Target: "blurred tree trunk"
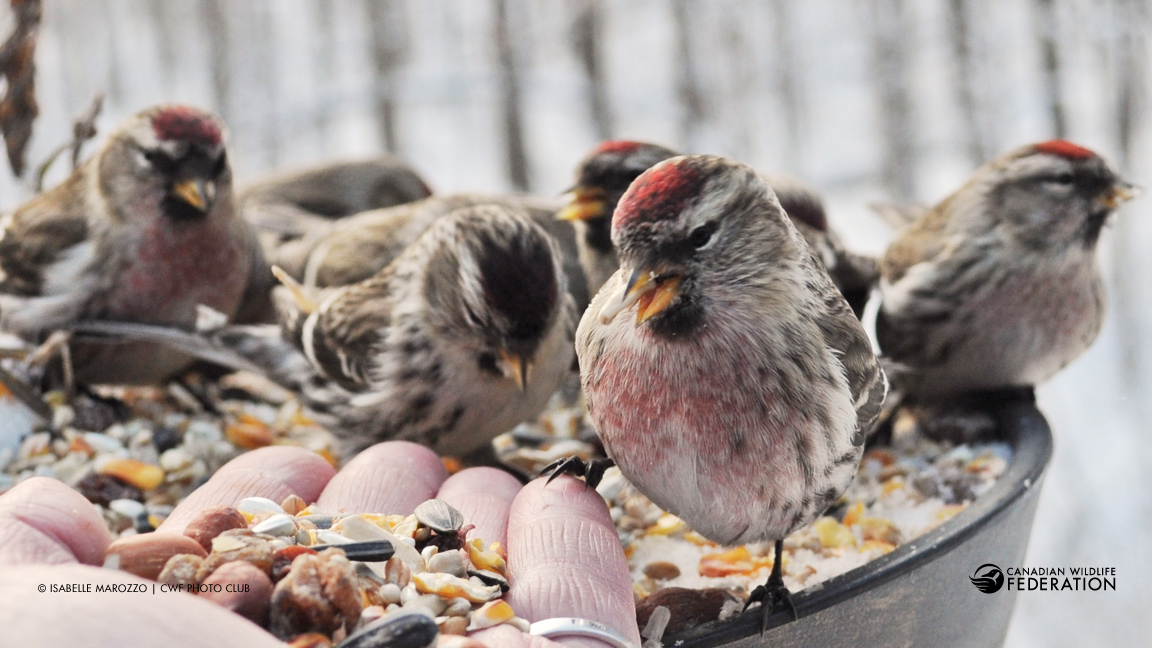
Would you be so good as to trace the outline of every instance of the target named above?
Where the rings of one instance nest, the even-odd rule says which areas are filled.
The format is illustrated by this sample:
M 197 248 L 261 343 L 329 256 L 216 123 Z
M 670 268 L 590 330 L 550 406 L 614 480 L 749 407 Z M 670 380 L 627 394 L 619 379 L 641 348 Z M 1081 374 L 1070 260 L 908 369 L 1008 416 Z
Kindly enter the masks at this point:
M 1054 136 L 1060 139 L 1067 138 L 1067 126 L 1066 113 L 1063 101 L 1061 66 L 1058 51 L 1058 26 L 1056 0 L 1035 0 L 1036 22 L 1041 51 L 1043 83 Z
M 148 18 L 157 43 L 160 57 L 159 64 L 165 90 L 169 94 L 173 92 L 173 86 L 172 79 L 176 73 L 177 62 L 175 36 L 170 27 L 174 21 L 172 17 L 172 6 L 167 2 L 154 0 L 145 4 Z
M 370 22 L 369 30 L 372 59 L 375 71 L 374 78 L 374 88 L 377 125 L 385 150 L 396 153 L 399 149 L 397 130 L 397 87 L 396 72 L 404 60 L 408 47 L 404 3 L 398 0 L 364 0 L 364 6 Z
M 529 167 L 524 140 L 520 80 L 515 47 L 512 41 L 515 31 L 510 24 L 510 6 L 515 0 L 495 0 L 496 17 L 495 36 L 501 85 L 501 106 L 506 138 L 506 149 L 509 177 L 514 188 L 519 191 L 527 191 L 529 187 Z
M 755 141 L 757 116 L 752 111 L 753 97 L 758 90 L 757 83 L 759 76 L 754 51 L 748 40 L 745 28 L 750 12 L 746 2 L 733 2 L 734 7 L 723 17 L 721 45 L 727 50 L 727 59 L 725 67 L 728 72 L 729 80 L 723 93 L 726 130 L 731 134 L 728 147 L 735 159 L 751 160 Z
M 337 92 L 336 83 L 339 75 L 336 53 L 339 43 L 336 36 L 343 27 L 338 19 L 335 0 L 320 0 L 312 7 L 316 22 L 316 37 L 313 41 L 312 57 L 313 59 L 312 72 L 317 94 L 321 97 L 310 106 L 311 120 L 320 141 L 322 150 L 327 149 L 333 113 L 324 97 L 334 96 Z
M 1137 142 L 1143 139 L 1146 124 L 1142 116 L 1148 107 L 1148 31 L 1150 24 L 1147 5 L 1144 0 L 1113 0 L 1116 40 L 1115 38 L 1116 136 L 1120 156 L 1119 165 L 1121 173 L 1128 175 L 1148 168 L 1137 157 Z M 1112 262 L 1112 275 L 1117 294 L 1113 301 L 1121 340 L 1120 364 L 1122 383 L 1131 387 L 1134 396 L 1149 377 L 1144 375 L 1144 362 L 1150 357 L 1145 353 L 1147 324 L 1140 309 L 1147 291 L 1141 270 L 1146 255 L 1137 232 L 1138 223 L 1132 218 L 1140 215 L 1124 211 L 1115 220 L 1115 244 Z
M 677 91 L 682 107 L 682 114 L 680 128 L 680 148 L 691 151 L 696 149 L 695 133 L 706 117 L 705 101 L 695 65 L 691 34 L 698 29 L 698 23 L 693 22 L 693 4 L 688 0 L 673 0 L 672 7 L 675 36 L 677 81 Z
M 773 0 L 771 7 L 773 18 L 772 37 L 776 62 L 776 79 L 777 93 L 781 101 L 785 126 L 785 156 L 788 168 L 798 173 L 802 173 L 804 168 L 803 149 L 806 125 L 804 120 L 805 102 L 800 88 L 798 65 L 792 36 L 793 32 L 792 5 L 789 0 Z
M 108 17 L 107 24 L 110 40 L 107 50 L 109 58 L 104 87 L 107 87 L 107 95 L 111 103 L 121 105 L 125 98 L 125 84 L 131 84 L 130 80 L 126 82 L 121 78 L 121 74 L 131 75 L 131 66 L 125 66 L 118 51 L 118 45 L 123 37 L 122 31 L 124 27 L 115 17 L 114 0 L 106 0 L 101 10 L 104 16 Z
M 970 162 L 975 166 L 986 162 L 994 153 L 991 149 L 983 112 L 977 99 L 975 65 L 975 58 L 972 45 L 972 31 L 970 23 L 970 11 L 972 3 L 968 0 L 948 0 L 949 37 L 955 68 L 955 73 L 952 78 L 956 95 L 964 125 L 964 144 Z
M 575 0 L 575 13 L 571 34 L 574 49 L 588 81 L 588 91 L 589 109 L 597 137 L 601 141 L 611 139 L 613 135 L 613 123 L 604 71 L 602 50 L 604 10 L 601 0 Z
M 209 44 L 208 53 L 211 78 L 217 110 L 226 123 L 232 120 L 232 106 L 230 60 L 231 42 L 225 14 L 228 6 L 227 0 L 200 0 L 199 10 L 204 33 Z
M 259 80 L 258 84 L 261 97 L 256 105 L 261 107 L 264 118 L 258 122 L 267 166 L 273 168 L 281 162 L 281 138 L 286 131 L 283 127 L 282 112 L 284 105 L 280 98 L 281 74 L 276 48 L 274 12 L 290 10 L 284 6 L 271 3 L 254 3 L 249 6 L 254 18 L 248 25 L 253 37 L 249 44 L 255 51 L 255 59 L 258 63 L 256 76 Z M 244 5 L 233 3 L 233 7 L 242 9 Z
M 915 158 L 915 143 L 916 133 L 910 89 L 909 56 L 910 40 L 914 39 L 915 30 L 904 0 L 872 0 L 874 27 L 874 64 L 880 108 L 880 128 L 885 148 L 882 165 L 882 181 L 894 199 L 910 202 L 916 195 Z

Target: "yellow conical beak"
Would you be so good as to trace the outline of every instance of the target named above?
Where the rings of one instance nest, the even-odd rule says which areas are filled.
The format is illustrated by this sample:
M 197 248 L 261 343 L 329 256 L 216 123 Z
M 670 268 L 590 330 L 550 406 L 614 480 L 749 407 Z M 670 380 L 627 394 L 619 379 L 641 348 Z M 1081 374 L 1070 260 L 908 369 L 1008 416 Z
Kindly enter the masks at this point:
M 1101 201 L 1107 209 L 1111 210 L 1128 201 L 1139 196 L 1142 192 L 1141 188 L 1135 185 L 1125 181 L 1119 181 L 1113 186 L 1111 191 L 1102 197 Z
M 605 207 L 603 192 L 597 189 L 592 189 L 578 186 L 571 191 L 572 200 L 556 214 L 558 219 L 567 221 L 586 220 L 604 215 Z
M 175 183 L 170 193 L 175 197 L 202 212 L 207 211 L 209 205 L 214 198 L 215 190 L 215 184 L 211 181 L 207 181 L 197 178 L 191 178 Z
M 505 350 L 500 350 L 499 354 L 500 358 L 498 365 L 505 377 L 511 379 L 522 392 L 526 391 L 531 366 L 531 362 L 526 362 L 522 356 Z
M 609 299 L 607 305 L 601 310 L 600 317 L 602 323 L 607 324 L 618 314 L 632 305 L 637 303 L 636 325 L 641 324 L 667 308 L 674 301 L 683 278 L 673 275 L 661 277 L 646 268 L 638 268 L 633 273 L 625 286 Z

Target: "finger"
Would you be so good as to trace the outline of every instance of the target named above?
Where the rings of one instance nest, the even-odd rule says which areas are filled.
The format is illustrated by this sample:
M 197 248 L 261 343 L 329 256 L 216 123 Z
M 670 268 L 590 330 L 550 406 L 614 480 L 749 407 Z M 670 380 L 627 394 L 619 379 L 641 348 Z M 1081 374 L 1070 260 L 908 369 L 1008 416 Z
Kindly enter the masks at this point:
M 468 538 L 482 538 L 486 547 L 493 542 L 505 544 L 510 507 L 521 487 L 520 483 L 515 477 L 501 470 L 483 467 L 467 469 L 448 478 L 440 488 L 437 497 L 459 510 L 463 515 L 466 524 L 471 524 L 476 527 L 468 534 Z
M 52 566 L 23 566 L 0 570 L 0 597 L 5 637 L 21 637 L 21 643 L 34 646 L 163 646 L 170 648 L 189 646 L 243 646 L 253 648 L 284 646 L 254 624 L 200 597 L 183 594 L 168 595 L 152 594 L 153 583 L 125 573 L 72 564 Z M 111 583 L 144 584 L 145 593 L 96 592 L 97 585 Z M 39 585 L 70 584 L 74 587 L 90 586 L 90 590 L 77 593 L 39 593 Z
M 449 475 L 437 455 L 426 447 L 403 441 L 390 441 L 373 446 L 363 451 L 348 463 L 328 484 L 318 501 L 319 509 L 329 512 L 410 514 L 419 503 L 435 496 L 441 485 Z
M 619 631 L 639 645 L 631 580 L 621 545 L 602 498 L 582 482 L 565 477 L 545 486 L 545 480 L 538 479 L 525 486 L 512 504 L 508 527 L 507 548 L 511 587 L 508 599 L 517 614 L 532 621 L 556 617 L 577 617 L 595 620 Z M 567 645 L 602 646 L 600 642 L 566 637 L 558 641 Z
M 101 517 L 92 504 L 77 492 L 58 481 L 43 477 L 35 477 L 22 482 L 0 497 L 0 528 L 5 529 L 0 535 L 0 564 L 43 563 L 50 564 L 80 562 L 100 566 L 111 537 Z
M 214 505 L 234 505 L 245 497 L 260 496 L 279 502 L 292 493 L 309 502 L 315 501 L 336 471 L 319 455 L 300 448 L 284 446 L 273 446 L 242 454 L 219 469 L 209 481 L 195 491 L 179 505 L 157 531 L 180 533 L 191 519 L 204 509 Z

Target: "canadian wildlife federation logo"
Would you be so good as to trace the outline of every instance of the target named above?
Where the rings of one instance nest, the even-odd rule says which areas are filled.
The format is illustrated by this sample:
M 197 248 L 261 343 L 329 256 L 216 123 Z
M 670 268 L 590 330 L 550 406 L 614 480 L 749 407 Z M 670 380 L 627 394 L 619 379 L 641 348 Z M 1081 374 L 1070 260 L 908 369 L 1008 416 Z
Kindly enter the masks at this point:
M 1005 578 L 1003 573 L 997 565 L 990 563 L 986 563 L 977 568 L 970 579 L 974 586 L 982 592 L 987 594 L 991 594 L 1000 590 L 1004 583 Z

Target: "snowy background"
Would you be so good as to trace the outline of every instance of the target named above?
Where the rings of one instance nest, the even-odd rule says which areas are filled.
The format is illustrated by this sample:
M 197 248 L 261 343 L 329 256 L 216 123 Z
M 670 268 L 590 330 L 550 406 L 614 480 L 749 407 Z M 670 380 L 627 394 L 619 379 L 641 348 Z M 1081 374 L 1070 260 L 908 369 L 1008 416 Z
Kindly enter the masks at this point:
M 230 125 L 233 164 L 240 178 L 278 167 L 390 149 L 410 160 L 437 192 L 522 189 L 554 195 L 571 184 L 575 162 L 602 138 L 648 139 L 686 151 L 726 154 L 766 170 L 796 173 L 826 193 L 834 226 L 860 251 L 880 253 L 892 233 L 866 209 L 872 201 L 937 201 L 959 185 L 977 164 L 1018 145 L 1062 135 L 1100 152 L 1135 183 L 1152 188 L 1152 134 L 1149 0 L 724 0 L 389 0 L 47 0 L 36 58 L 40 115 L 28 156 L 33 167 L 71 137 L 71 121 L 99 90 L 107 94 L 101 129 L 155 102 L 185 101 L 217 110 Z M 1147 421 L 1152 413 L 1152 346 L 1142 339 L 1152 328 L 1152 194 L 1125 206 L 1103 239 L 1102 260 L 1113 286 L 1108 325 L 1092 350 L 1040 391 L 1041 406 L 1053 424 L 1057 441 L 1027 559 L 1029 566 L 1116 566 L 1117 593 L 1022 593 L 1007 643 L 1010 648 L 1148 645 L 1152 624 L 1152 457 Z M 0 210 L 19 204 L 31 191 L 0 162 Z M 12 29 L 7 9 L 0 9 L 0 38 Z M 68 172 L 63 159 L 48 175 L 50 185 Z

